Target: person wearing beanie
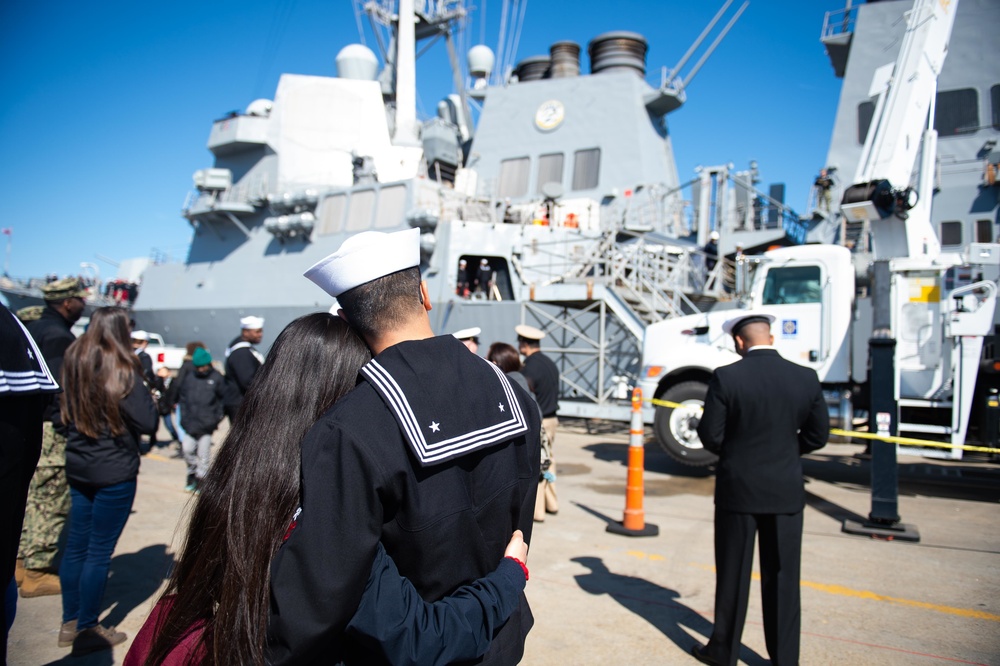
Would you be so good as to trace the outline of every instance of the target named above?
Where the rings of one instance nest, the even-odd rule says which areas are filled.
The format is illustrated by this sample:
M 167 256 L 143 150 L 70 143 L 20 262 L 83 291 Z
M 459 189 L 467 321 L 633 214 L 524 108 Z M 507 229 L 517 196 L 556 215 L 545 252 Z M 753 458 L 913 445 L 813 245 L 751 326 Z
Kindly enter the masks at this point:
M 188 372 L 183 378 L 177 392 L 177 398 L 180 408 L 182 428 L 185 432 L 182 444 L 182 450 L 187 466 L 187 479 L 185 490 L 195 493 L 208 470 L 212 435 L 218 427 L 224 415 L 225 391 L 224 377 L 212 366 L 212 358 L 207 349 L 200 347 L 193 351 L 192 358 L 193 372 Z

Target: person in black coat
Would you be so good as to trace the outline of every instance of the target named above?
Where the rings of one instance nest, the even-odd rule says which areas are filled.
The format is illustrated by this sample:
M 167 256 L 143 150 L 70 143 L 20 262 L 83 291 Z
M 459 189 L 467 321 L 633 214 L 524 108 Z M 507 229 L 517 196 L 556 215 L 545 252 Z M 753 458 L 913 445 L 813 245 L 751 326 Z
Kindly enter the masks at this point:
M 193 371 L 186 373 L 181 382 L 177 393 L 181 416 L 181 424 L 185 433 L 182 448 L 187 467 L 187 480 L 185 490 L 192 492 L 197 490 L 208 471 L 212 435 L 218 427 L 224 415 L 225 389 L 223 376 L 212 367 L 212 357 L 205 348 L 197 348 L 192 355 Z
M 700 662 L 712 664 L 736 664 L 748 601 L 755 537 L 758 533 L 765 642 L 773 665 L 798 664 L 800 624 L 799 578 L 805 490 L 800 456 L 825 446 L 829 431 L 829 416 L 816 371 L 783 359 L 774 347 L 770 327 L 773 315 L 745 311 L 725 323 L 722 330 L 733 335 L 740 361 L 717 369 L 710 382 L 698 433 L 705 448 L 719 455 L 715 495 L 715 543 L 716 573 L 715 624 L 707 647 L 694 646 L 691 651 Z
M 248 316 L 240 319 L 241 335 L 234 339 L 226 350 L 225 373 L 225 386 L 226 390 L 225 413 L 232 424 L 250 384 L 264 360 L 254 345 L 259 344 L 263 337 L 264 318 Z

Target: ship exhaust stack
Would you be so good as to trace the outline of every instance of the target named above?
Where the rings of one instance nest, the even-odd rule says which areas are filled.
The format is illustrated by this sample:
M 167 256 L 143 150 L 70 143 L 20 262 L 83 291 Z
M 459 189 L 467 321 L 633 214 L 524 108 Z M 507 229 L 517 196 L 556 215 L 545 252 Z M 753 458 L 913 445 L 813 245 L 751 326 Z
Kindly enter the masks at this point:
M 518 82 L 522 82 L 534 81 L 549 78 L 551 65 L 551 60 L 549 56 L 531 56 L 519 62 L 515 70 Z
M 581 48 L 579 44 L 571 41 L 560 41 L 551 45 L 550 50 L 551 65 L 550 72 L 550 78 L 566 78 L 579 76 L 580 72 L 580 56 Z
M 645 78 L 645 60 L 648 48 L 647 42 L 643 36 L 637 33 L 621 31 L 605 33 L 594 38 L 588 45 L 588 53 L 590 57 L 592 74 L 628 71 L 635 73 L 641 78 Z

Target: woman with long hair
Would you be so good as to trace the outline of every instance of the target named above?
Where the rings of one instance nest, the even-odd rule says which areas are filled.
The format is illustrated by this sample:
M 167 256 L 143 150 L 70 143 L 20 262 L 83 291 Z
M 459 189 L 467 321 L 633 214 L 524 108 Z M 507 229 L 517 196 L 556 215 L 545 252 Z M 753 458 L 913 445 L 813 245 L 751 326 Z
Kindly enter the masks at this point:
M 293 528 L 300 501 L 300 442 L 314 422 L 336 401 L 355 386 L 359 369 L 372 357 L 364 342 L 340 317 L 317 312 L 295 320 L 280 333 L 244 398 L 239 414 L 211 466 L 193 510 L 184 546 L 165 592 L 138 635 L 126 659 L 126 666 L 193 663 L 259 665 L 264 663 L 269 602 L 270 562 Z M 504 560 L 495 572 L 434 605 L 424 602 L 380 547 L 359 612 L 349 629 L 365 647 L 381 646 L 389 662 L 427 664 L 474 658 L 486 651 L 494 629 L 505 621 L 517 604 L 526 579 L 523 563 L 527 549 L 518 531 L 509 545 Z M 336 554 L 330 552 L 331 566 L 335 566 Z
M 124 641 L 126 634 L 98 624 L 111 556 L 129 516 L 134 499 L 140 458 L 139 439 L 142 434 L 152 434 L 158 425 L 158 415 L 153 399 L 143 382 L 141 364 L 131 349 L 128 313 L 123 308 L 105 307 L 97 310 L 91 318 L 87 331 L 68 347 L 63 361 L 61 415 L 68 428 L 66 452 L 66 472 L 71 494 L 68 534 L 59 573 L 62 591 L 63 621 L 58 640 L 60 647 L 72 645 L 74 656 L 109 648 Z

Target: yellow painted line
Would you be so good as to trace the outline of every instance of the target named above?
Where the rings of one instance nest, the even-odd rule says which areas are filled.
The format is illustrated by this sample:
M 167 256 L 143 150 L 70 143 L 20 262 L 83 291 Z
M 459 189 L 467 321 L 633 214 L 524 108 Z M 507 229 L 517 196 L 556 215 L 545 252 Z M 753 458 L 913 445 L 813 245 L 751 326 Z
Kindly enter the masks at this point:
M 839 585 L 826 584 L 802 580 L 800 586 L 834 595 L 886 602 L 902 606 L 917 608 L 973 619 L 1000 622 L 1000 615 L 984 611 L 948 606 L 926 602 L 883 595 L 867 590 L 858 590 Z M 642 551 L 625 551 L 626 554 L 639 559 L 660 560 L 665 560 L 664 556 L 647 554 Z M 715 566 L 700 563 L 690 562 L 689 566 L 708 571 L 715 572 Z M 755 571 L 752 575 L 753 580 L 760 581 L 760 575 Z
M 167 458 L 154 453 L 147 453 L 144 458 L 152 460 L 161 461 L 171 461 Z
M 802 586 L 831 594 L 872 600 L 889 602 L 894 604 L 918 608 L 975 619 L 979 619 L 1000 622 L 1000 615 L 978 610 L 953 607 L 925 602 L 882 595 L 866 590 L 857 590 L 838 585 L 830 585 L 806 581 L 801 581 Z

